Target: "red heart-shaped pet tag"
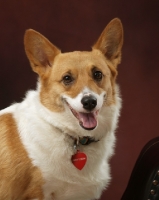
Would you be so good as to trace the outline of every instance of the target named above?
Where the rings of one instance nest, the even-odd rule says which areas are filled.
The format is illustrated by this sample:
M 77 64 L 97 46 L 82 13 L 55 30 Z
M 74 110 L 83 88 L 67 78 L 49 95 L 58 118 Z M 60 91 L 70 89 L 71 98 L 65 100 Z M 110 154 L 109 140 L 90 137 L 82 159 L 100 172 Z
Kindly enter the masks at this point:
M 71 161 L 72 159 L 72 162 L 77 169 L 82 170 L 85 165 L 87 161 L 87 157 L 85 153 L 81 152 L 78 150 L 76 154 L 73 155 Z

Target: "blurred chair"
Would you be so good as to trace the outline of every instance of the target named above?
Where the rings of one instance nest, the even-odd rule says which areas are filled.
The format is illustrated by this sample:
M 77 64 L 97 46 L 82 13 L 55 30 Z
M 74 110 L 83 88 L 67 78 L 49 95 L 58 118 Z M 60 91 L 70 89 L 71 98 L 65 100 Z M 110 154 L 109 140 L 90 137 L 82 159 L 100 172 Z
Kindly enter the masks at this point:
M 129 182 L 125 191 L 121 199 L 122 200 L 159 200 L 159 137 L 153 139 L 145 145 L 140 154 L 137 160 L 131 175 Z

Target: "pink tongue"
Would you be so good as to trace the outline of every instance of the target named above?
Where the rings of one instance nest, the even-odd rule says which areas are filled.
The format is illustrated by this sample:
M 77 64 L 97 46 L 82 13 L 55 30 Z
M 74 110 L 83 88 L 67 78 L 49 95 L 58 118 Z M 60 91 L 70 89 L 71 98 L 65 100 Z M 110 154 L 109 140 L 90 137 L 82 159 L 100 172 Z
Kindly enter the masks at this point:
M 82 126 L 87 129 L 95 128 L 97 125 L 97 121 L 93 113 L 79 113 L 79 118 L 81 123 L 82 121 Z

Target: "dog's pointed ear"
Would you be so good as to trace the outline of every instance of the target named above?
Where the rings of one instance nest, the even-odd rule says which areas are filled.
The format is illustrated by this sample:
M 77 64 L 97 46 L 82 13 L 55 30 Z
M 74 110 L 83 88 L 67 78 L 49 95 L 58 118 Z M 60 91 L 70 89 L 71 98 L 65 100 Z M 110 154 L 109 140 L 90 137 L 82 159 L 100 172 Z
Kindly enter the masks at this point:
M 24 43 L 26 54 L 30 62 L 31 66 L 33 70 L 34 71 L 40 75 L 42 75 L 52 66 L 55 56 L 59 54 L 61 51 L 49 41 L 49 40 L 39 33 L 31 29 L 30 29 L 25 32 L 24 41 Z
M 121 51 L 123 43 L 123 29 L 122 24 L 120 20 L 121 19 L 116 18 L 111 21 L 110 22 L 106 27 L 93 47 L 93 49 L 97 49 L 101 51 L 105 56 L 108 59 L 112 62 L 115 67 L 120 63 L 121 59 Z

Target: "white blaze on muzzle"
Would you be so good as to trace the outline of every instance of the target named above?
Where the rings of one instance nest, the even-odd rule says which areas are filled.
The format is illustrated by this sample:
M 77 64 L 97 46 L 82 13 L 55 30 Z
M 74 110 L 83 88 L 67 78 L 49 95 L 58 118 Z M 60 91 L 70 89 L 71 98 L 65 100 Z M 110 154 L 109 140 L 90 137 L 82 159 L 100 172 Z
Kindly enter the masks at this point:
M 99 111 L 101 108 L 102 107 L 105 95 L 105 92 L 103 92 L 99 95 L 87 89 L 84 89 L 83 91 L 74 98 L 72 98 L 66 95 L 63 97 L 67 103 L 68 106 L 71 111 L 76 118 L 78 119 L 79 123 L 84 129 L 88 130 L 92 130 L 97 127 L 98 121 L 98 115 Z

